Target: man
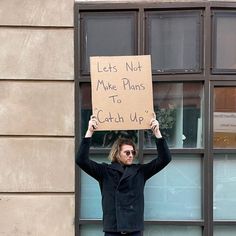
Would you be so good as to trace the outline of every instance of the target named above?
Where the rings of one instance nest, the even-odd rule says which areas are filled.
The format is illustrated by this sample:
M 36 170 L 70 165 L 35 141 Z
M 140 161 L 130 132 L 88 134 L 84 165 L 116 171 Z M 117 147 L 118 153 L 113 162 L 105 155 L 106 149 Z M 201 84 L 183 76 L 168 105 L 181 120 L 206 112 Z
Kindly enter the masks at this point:
M 132 140 L 121 138 L 114 142 L 109 155 L 109 159 L 111 160 L 111 164 L 99 163 L 89 159 L 89 153 L 91 138 L 93 134 L 98 128 L 98 122 L 95 116 L 91 116 L 86 134 L 82 141 L 76 158 L 76 162 L 80 167 L 83 170 L 98 181 L 100 186 L 102 197 L 103 221 L 103 231 L 105 232 L 104 236 L 116 236 L 120 235 L 135 236 L 141 236 L 141 233 L 144 229 L 144 187 L 147 180 L 165 167 L 171 160 L 171 156 L 166 141 L 162 136 L 159 127 L 159 123 L 156 119 L 152 119 L 150 123 L 150 127 L 153 133 L 156 138 L 156 142 L 158 154 L 157 158 L 146 164 L 133 164 L 133 161 L 137 153 L 136 147 Z

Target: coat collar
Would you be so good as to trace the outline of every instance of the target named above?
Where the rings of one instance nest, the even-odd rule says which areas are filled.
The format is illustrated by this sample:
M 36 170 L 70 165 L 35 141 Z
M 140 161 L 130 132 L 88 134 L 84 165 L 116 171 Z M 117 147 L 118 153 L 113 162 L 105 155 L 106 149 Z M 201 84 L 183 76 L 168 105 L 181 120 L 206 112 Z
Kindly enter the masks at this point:
M 113 162 L 109 165 L 111 169 L 121 172 L 123 174 L 120 180 L 121 181 L 126 178 L 136 173 L 138 169 L 138 166 L 134 164 L 133 164 L 129 166 L 128 166 L 124 169 L 120 163 L 116 162 Z
M 111 169 L 119 171 L 119 172 L 124 173 L 125 170 L 124 169 L 120 163 L 116 162 L 112 162 L 109 166 Z

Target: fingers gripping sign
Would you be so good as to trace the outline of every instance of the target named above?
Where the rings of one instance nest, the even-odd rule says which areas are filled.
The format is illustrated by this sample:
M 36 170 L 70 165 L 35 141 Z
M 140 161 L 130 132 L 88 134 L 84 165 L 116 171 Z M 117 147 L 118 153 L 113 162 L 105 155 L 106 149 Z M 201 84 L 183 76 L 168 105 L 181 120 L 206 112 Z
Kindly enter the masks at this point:
M 87 131 L 85 135 L 85 137 L 91 137 L 94 132 L 98 129 L 98 121 L 95 115 L 91 115 L 88 125 L 88 127 Z
M 98 128 L 98 123 L 97 119 L 95 115 L 91 115 L 89 122 L 88 129 L 93 132 Z
M 157 138 L 161 138 L 162 137 L 159 127 L 160 129 L 158 120 L 156 120 L 156 115 L 157 114 L 153 113 L 153 118 L 152 118 L 150 123 L 150 127 L 153 133 Z

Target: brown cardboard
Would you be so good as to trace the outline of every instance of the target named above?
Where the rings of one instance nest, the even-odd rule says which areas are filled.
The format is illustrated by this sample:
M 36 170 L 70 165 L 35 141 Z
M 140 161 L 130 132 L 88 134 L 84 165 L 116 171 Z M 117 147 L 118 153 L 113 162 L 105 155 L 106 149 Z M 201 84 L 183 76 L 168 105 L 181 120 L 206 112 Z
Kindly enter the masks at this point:
M 143 55 L 141 56 L 124 56 L 90 57 L 90 66 L 92 86 L 92 102 L 93 114 L 97 117 L 99 124 L 98 130 L 129 130 L 150 129 L 150 121 L 153 116 L 154 111 L 153 108 L 153 94 L 152 85 L 151 62 L 150 55 Z

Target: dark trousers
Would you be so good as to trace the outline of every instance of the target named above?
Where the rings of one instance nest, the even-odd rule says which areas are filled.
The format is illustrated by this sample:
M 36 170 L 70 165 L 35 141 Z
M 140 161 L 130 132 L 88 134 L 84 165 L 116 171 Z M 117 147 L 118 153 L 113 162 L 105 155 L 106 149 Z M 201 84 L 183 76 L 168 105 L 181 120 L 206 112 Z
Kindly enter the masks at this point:
M 123 233 L 119 232 L 105 232 L 104 236 L 141 236 L 141 231 L 136 231 L 138 232 L 126 232 L 128 233 L 121 232 Z

